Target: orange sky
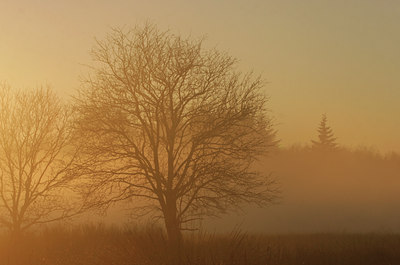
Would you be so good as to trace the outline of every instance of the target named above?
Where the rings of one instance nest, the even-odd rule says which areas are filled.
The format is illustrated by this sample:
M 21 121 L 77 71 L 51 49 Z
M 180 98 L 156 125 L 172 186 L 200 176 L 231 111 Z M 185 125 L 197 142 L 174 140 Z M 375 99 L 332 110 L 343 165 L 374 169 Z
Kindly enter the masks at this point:
M 362 145 L 371 146 L 383 151 L 400 150 L 400 76 L 400 0 L 274 0 L 241 0 L 198 1 L 170 0 L 145 1 L 133 0 L 63 0 L 1 0 L 0 5 L 0 80 L 5 80 L 14 87 L 23 88 L 47 84 L 68 95 L 79 85 L 79 76 L 88 72 L 84 65 L 90 62 L 89 51 L 94 42 L 94 37 L 100 38 L 113 26 L 129 26 L 149 21 L 157 23 L 161 28 L 169 28 L 184 35 L 200 36 L 208 35 L 207 43 L 238 57 L 243 68 L 263 74 L 269 83 L 266 88 L 271 98 L 270 106 L 278 124 L 279 135 L 283 146 L 298 142 L 307 142 L 316 137 L 316 129 L 322 113 L 327 113 L 328 119 L 340 143 L 355 147 Z

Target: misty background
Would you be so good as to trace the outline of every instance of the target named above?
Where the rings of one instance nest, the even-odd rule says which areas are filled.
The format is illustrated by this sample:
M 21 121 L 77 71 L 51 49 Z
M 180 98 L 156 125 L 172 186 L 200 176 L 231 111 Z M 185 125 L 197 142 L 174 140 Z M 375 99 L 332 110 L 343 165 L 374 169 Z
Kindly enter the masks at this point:
M 184 35 L 199 37 L 206 35 L 208 45 L 217 47 L 240 59 L 240 65 L 246 70 L 253 69 L 255 73 L 261 73 L 268 83 L 265 87 L 270 98 L 269 106 L 277 125 L 280 148 L 259 161 L 259 169 L 277 176 L 282 188 L 282 202 L 266 208 L 245 207 L 241 213 L 226 215 L 221 219 L 205 220 L 202 226 L 219 231 L 229 231 L 238 225 L 244 230 L 277 233 L 334 231 L 389 232 L 400 232 L 400 195 L 400 158 L 390 152 L 400 152 L 399 134 L 400 130 L 400 78 L 397 72 L 400 67 L 399 43 L 400 5 L 398 1 L 276 1 L 204 1 L 195 4 L 184 1 L 82 1 L 78 2 L 56 1 L 5 1 L 0 2 L 0 27 L 2 34 L 0 44 L 0 80 L 6 80 L 14 87 L 25 88 L 45 82 L 67 98 L 79 85 L 79 76 L 84 76 L 90 59 L 89 54 L 95 37 L 101 39 L 111 27 L 137 24 L 149 20 Z M 329 124 L 338 138 L 337 142 L 346 148 L 327 156 L 321 156 L 309 150 L 307 145 L 318 136 L 316 130 L 322 113 L 327 113 Z M 126 220 L 124 211 L 116 209 L 105 217 L 81 217 L 93 220 L 105 220 L 111 223 L 122 223 Z

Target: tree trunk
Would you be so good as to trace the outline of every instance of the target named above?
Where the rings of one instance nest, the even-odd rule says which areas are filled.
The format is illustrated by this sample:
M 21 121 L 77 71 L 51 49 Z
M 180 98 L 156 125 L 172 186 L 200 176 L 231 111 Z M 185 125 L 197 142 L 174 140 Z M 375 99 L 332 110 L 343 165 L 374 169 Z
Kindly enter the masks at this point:
M 17 263 L 18 259 L 18 258 L 21 254 L 21 249 L 22 231 L 21 226 L 17 219 L 13 219 L 16 220 L 9 228 L 10 228 L 10 235 L 7 253 L 6 258 L 7 261 L 6 264 L 13 264 Z
M 182 237 L 180 226 L 180 223 L 177 217 L 177 212 L 176 201 L 172 195 L 172 199 L 167 197 L 167 204 L 164 213 L 165 226 L 166 228 L 168 239 L 168 249 L 170 257 L 171 264 L 179 264 L 181 259 Z
M 169 244 L 175 246 L 179 246 L 182 242 L 182 237 L 178 220 L 177 219 L 175 215 L 174 217 L 174 213 L 167 213 L 167 215 L 165 218 L 165 223 L 167 232 L 168 240 Z
M 15 217 L 13 221 L 13 223 L 11 229 L 11 237 L 13 241 L 18 241 L 21 236 L 22 231 L 20 222 L 19 221 L 18 217 Z

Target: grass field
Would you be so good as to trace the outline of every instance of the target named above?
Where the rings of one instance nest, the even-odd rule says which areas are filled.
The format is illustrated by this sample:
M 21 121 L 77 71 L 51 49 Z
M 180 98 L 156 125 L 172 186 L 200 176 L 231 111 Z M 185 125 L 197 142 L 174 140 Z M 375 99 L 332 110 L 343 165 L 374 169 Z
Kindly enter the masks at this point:
M 194 235 L 186 234 L 183 259 L 183 264 L 208 265 L 236 264 L 241 265 L 251 264 L 258 265 L 301 265 L 305 264 L 314 265 L 393 265 L 400 264 L 400 235 L 392 234 L 319 234 L 297 235 L 250 235 L 238 231 L 233 233 L 224 235 L 201 233 Z M 34 265 L 38 264 L 59 265 L 92 265 L 159 264 L 166 264 L 168 254 L 165 245 L 165 237 L 161 230 L 156 228 L 139 229 L 135 228 L 123 229 L 98 225 L 86 225 L 72 228 L 57 227 L 26 235 L 17 242 L 11 242 L 7 235 L 2 235 L 0 243 L 0 265 Z

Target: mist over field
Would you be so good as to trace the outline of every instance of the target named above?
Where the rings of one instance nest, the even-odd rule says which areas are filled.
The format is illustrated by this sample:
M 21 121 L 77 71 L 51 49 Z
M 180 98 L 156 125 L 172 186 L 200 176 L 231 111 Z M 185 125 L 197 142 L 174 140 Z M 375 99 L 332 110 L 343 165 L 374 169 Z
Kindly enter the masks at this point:
M 400 187 L 400 155 L 393 153 L 384 155 L 374 150 L 366 148 L 352 149 L 342 148 L 332 153 L 322 153 L 305 146 L 294 146 L 289 148 L 280 148 L 273 151 L 266 157 L 258 162 L 257 169 L 275 177 L 281 192 L 279 202 L 265 207 L 259 207 L 252 205 L 242 205 L 241 209 L 231 213 L 222 214 L 217 218 L 206 218 L 201 223 L 201 229 L 211 232 L 226 233 L 236 229 L 252 233 L 282 234 L 329 233 L 400 233 L 400 214 L 397 208 L 400 203 L 400 198 L 398 194 Z M 129 215 L 129 210 L 123 210 L 129 205 L 121 204 L 104 216 L 92 218 L 86 217 L 90 221 L 98 222 L 102 220 L 109 224 L 138 224 L 143 225 L 146 221 L 157 225 L 157 221 L 144 219 L 139 221 Z
M 63 1 L 38 0 L 3 1 L 0 6 L 0 265 L 118 265 L 146 264 L 153 265 L 304 265 L 400 265 L 400 74 L 400 1 L 353 0 L 324 1 L 306 0 L 275 1 L 271 0 L 173 1 L 103 0 Z
M 278 178 L 282 191 L 282 198 L 280 203 L 262 209 L 254 207 L 245 207 L 241 213 L 227 217 L 211 222 L 217 231 L 228 230 L 238 224 L 243 229 L 247 228 L 253 232 L 284 233 L 318 233 L 329 232 L 366 233 L 370 232 L 381 233 L 400 232 L 400 213 L 396 210 L 400 202 L 398 193 L 400 186 L 400 158 L 398 154 L 383 155 L 371 149 L 360 149 L 352 150 L 344 148 L 331 153 L 321 153 L 306 147 L 295 146 L 272 152 L 269 157 L 259 161 L 261 170 L 269 172 Z

